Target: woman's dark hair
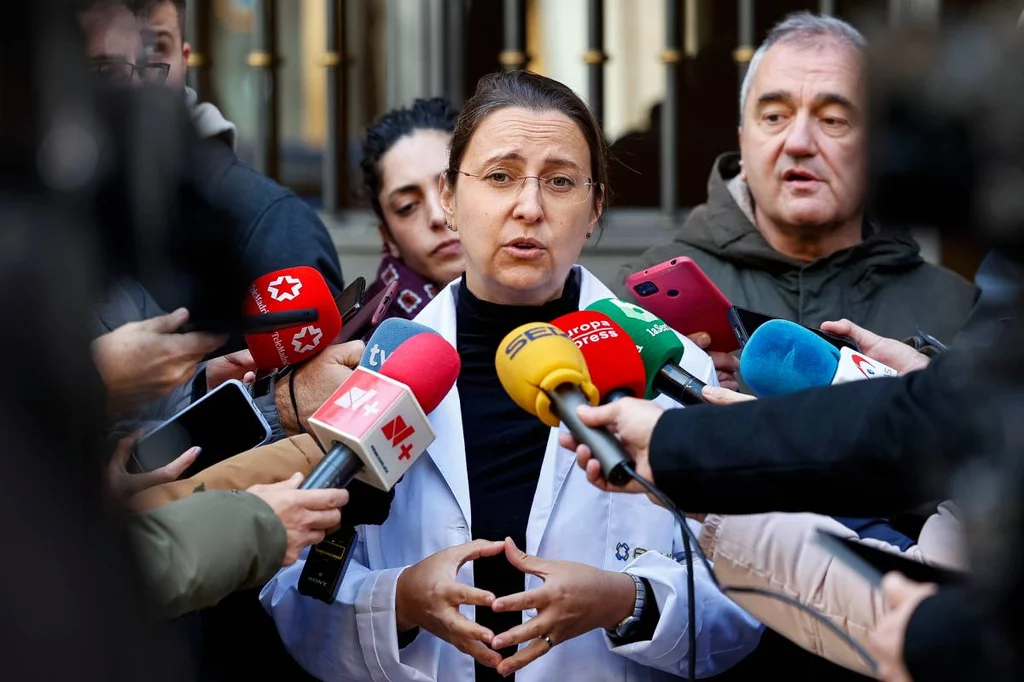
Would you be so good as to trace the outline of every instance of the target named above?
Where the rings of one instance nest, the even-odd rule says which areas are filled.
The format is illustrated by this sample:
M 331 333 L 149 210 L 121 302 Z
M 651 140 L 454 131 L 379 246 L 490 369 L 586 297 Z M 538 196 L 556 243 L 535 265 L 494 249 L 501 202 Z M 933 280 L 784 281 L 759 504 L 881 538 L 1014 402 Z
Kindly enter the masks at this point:
M 446 174 L 449 186 L 454 187 L 459 177 L 458 170 L 472 136 L 483 119 L 496 111 L 507 108 L 522 108 L 536 112 L 553 111 L 563 114 L 577 125 L 588 145 L 591 158 L 591 178 L 606 207 L 609 198 L 608 147 L 601 127 L 585 103 L 568 87 L 560 82 L 535 73 L 522 70 L 489 74 L 479 81 L 474 95 L 467 101 L 456 125 L 450 148 L 449 162 Z
M 373 125 L 367 128 L 363 144 L 361 165 L 363 176 L 363 183 L 372 207 L 380 220 L 386 224 L 381 204 L 378 197 L 382 182 L 381 159 L 398 140 L 419 130 L 437 130 L 450 133 L 455 129 L 458 112 L 445 98 L 431 98 L 429 99 L 416 99 L 410 107 L 393 109 L 385 114 Z

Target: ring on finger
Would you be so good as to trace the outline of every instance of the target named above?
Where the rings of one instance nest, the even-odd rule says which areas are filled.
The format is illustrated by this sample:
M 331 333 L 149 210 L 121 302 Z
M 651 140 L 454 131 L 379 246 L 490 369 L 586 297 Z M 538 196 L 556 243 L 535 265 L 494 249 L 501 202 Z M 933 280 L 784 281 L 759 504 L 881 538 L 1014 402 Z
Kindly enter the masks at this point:
M 549 648 L 553 648 L 554 644 L 549 636 L 545 634 L 540 637 L 542 641 L 546 642 Z

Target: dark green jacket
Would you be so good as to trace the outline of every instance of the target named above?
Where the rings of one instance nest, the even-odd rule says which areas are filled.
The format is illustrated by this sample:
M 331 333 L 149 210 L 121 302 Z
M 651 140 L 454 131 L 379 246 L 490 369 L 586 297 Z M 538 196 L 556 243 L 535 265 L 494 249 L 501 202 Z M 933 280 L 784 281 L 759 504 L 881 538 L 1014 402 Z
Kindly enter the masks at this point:
M 901 339 L 914 335 L 918 328 L 950 343 L 970 313 L 976 297 L 976 288 L 958 275 L 923 261 L 917 243 L 905 232 L 867 227 L 870 232 L 862 243 L 808 264 L 777 253 L 766 241 L 731 192 L 728 183 L 739 174 L 738 153 L 720 155 L 708 181 L 708 201 L 691 212 L 671 243 L 651 248 L 621 269 L 614 290 L 618 296 L 635 301 L 623 281 L 628 274 L 682 255 L 692 258 L 734 305 L 815 327 L 828 320 L 846 318 L 883 336 Z M 747 193 L 742 184 L 734 191 Z
M 286 530 L 271 508 L 259 498 L 247 492 L 208 490 L 194 494 L 135 517 L 130 529 L 144 572 L 145 583 L 166 617 L 171 618 L 213 605 L 237 590 L 258 586 L 269 580 L 281 567 L 286 549 Z

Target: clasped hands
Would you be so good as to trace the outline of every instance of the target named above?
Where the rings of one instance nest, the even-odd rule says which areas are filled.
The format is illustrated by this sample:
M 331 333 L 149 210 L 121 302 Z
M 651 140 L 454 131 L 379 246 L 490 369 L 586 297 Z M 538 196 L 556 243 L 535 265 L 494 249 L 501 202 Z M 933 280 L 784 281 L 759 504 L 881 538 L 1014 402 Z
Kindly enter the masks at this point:
M 552 647 L 600 627 L 612 629 L 634 610 L 636 589 L 633 579 L 628 574 L 605 571 L 577 562 L 549 560 L 527 555 L 507 537 L 504 542 L 479 540 L 443 550 L 406 569 L 399 577 L 396 598 L 396 616 L 398 631 L 403 632 L 419 627 L 450 643 L 462 652 L 508 676 L 547 653 Z M 539 587 L 498 598 L 494 594 L 458 582 L 457 573 L 468 561 L 503 554 L 513 566 L 524 573 L 538 576 L 544 583 Z M 464 604 L 490 608 L 497 612 L 536 610 L 539 615 L 498 635 L 464 616 L 458 609 Z M 526 642 L 531 643 L 504 660 L 497 651 Z

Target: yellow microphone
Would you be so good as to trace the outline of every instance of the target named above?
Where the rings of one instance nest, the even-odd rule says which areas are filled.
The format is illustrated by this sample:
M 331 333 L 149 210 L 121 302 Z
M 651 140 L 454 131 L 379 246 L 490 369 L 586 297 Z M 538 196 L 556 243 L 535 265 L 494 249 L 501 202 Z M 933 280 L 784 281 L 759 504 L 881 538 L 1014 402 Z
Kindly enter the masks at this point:
M 576 412 L 578 406 L 599 404 L 599 391 L 591 379 L 584 356 L 573 340 L 563 331 L 551 323 L 538 322 L 523 325 L 510 332 L 500 344 L 496 354 L 496 366 L 498 377 L 503 387 L 516 404 L 552 428 L 563 422 L 579 443 L 588 445 L 594 457 L 600 462 L 608 480 L 615 485 L 620 485 L 630 478 L 627 468 L 631 461 L 615 437 L 603 429 L 595 429 L 583 424 Z

